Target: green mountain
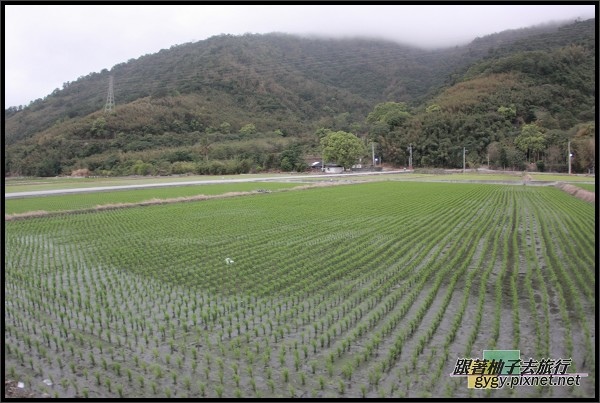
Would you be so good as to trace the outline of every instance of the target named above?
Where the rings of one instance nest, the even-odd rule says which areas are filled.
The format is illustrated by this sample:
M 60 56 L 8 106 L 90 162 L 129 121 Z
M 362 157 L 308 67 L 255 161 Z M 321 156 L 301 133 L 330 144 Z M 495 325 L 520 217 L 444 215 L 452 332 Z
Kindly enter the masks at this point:
M 78 79 L 27 106 L 6 108 L 4 116 L 5 174 L 42 176 L 64 174 L 83 167 L 99 174 L 231 173 L 272 169 L 301 169 L 303 157 L 317 154 L 320 128 L 352 132 L 367 141 L 376 141 L 385 162 L 406 165 L 406 146 L 414 144 L 414 166 L 457 167 L 456 151 L 468 146 L 471 165 L 484 162 L 489 147 L 514 156 L 503 165 L 520 166 L 534 157 L 547 160 L 549 146 L 563 147 L 567 137 L 588 138 L 580 132 L 593 123 L 595 106 L 595 19 L 562 26 L 552 25 L 503 32 L 474 40 L 470 45 L 448 49 L 426 50 L 381 40 L 305 38 L 282 34 L 232 36 L 224 35 L 171 47 Z M 518 150 L 516 140 L 522 129 L 534 123 L 546 138 L 543 150 Z M 402 118 L 391 122 L 367 118 L 376 106 L 388 102 L 403 110 Z M 104 112 L 110 75 L 113 79 L 116 108 L 111 112 Z

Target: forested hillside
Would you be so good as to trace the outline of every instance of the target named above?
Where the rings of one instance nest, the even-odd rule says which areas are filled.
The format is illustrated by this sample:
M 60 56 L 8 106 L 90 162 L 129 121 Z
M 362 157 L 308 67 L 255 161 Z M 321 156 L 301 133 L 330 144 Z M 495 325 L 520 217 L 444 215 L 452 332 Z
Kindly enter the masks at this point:
M 595 98 L 595 19 L 562 26 L 551 25 L 503 32 L 474 40 L 469 46 L 428 51 L 381 40 L 304 38 L 282 34 L 232 36 L 223 35 L 175 46 L 69 82 L 42 100 L 4 110 L 5 174 L 48 176 L 67 174 L 82 167 L 101 175 L 196 173 L 227 173 L 282 169 L 304 169 L 306 157 L 319 156 L 319 138 L 327 129 L 351 132 L 367 143 L 374 141 L 382 160 L 400 166 L 407 164 L 407 146 L 413 145 L 413 166 L 461 167 L 463 146 L 468 149 L 469 165 L 490 164 L 498 167 L 527 168 L 565 170 L 566 142 L 571 138 L 576 153 L 575 168 L 584 171 L 594 166 Z M 114 80 L 115 110 L 104 112 L 110 75 Z
M 591 31 L 595 23 L 591 20 L 563 27 L 552 34 L 540 34 L 490 49 L 488 56 L 470 66 L 457 83 L 445 89 L 408 114 L 408 108 L 399 105 L 397 109 L 404 112 L 403 119 L 392 124 L 376 126 L 375 135 L 385 144 L 384 159 L 400 164 L 407 164 L 406 144 L 413 144 L 413 161 L 419 166 L 462 167 L 463 147 L 468 151 L 467 162 L 473 167 L 488 163 L 497 168 L 528 169 L 565 171 L 567 167 L 567 144 L 569 140 L 574 151 L 573 166 L 580 172 L 589 172 L 595 168 L 595 131 L 596 89 L 595 38 Z

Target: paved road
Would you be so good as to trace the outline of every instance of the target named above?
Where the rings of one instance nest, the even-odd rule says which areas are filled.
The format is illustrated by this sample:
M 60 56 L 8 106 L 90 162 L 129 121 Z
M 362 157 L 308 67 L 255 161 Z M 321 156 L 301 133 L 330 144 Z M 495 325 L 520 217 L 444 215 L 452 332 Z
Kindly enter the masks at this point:
M 280 181 L 299 180 L 311 178 L 326 178 L 333 177 L 340 178 L 352 176 L 367 175 L 376 175 L 389 174 L 408 173 L 413 171 L 382 171 L 380 172 L 365 172 L 334 174 L 303 175 L 291 176 L 284 176 L 252 178 L 213 180 L 205 180 L 181 182 L 170 182 L 130 185 L 108 186 L 84 188 L 56 189 L 52 190 L 32 191 L 5 193 L 4 198 L 9 199 L 44 196 L 55 195 L 84 193 L 125 190 L 177 186 L 185 186 L 211 184 L 228 183 L 257 182 Z

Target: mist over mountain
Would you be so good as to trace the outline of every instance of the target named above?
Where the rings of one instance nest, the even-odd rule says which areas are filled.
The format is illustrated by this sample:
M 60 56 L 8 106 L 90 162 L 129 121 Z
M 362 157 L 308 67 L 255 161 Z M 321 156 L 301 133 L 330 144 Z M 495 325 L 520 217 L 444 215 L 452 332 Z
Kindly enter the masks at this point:
M 492 149 L 494 165 L 522 168 L 534 162 L 560 170 L 566 139 L 573 139 L 583 156 L 577 169 L 584 170 L 593 165 L 588 136 L 595 131 L 595 19 L 564 25 L 554 24 L 502 32 L 477 39 L 467 45 L 444 49 L 426 50 L 382 40 L 309 38 L 277 33 L 264 35 L 220 35 L 198 42 L 182 44 L 115 65 L 110 69 L 78 78 L 25 107 L 10 107 L 4 112 L 5 175 L 58 175 L 84 168 L 98 174 L 117 175 L 130 174 L 223 173 L 277 169 L 302 169 L 306 159 L 319 154 L 319 136 L 326 130 L 341 130 L 354 133 L 366 142 L 375 141 L 384 161 L 400 166 L 407 163 L 406 146 L 414 143 L 415 166 L 455 167 L 463 162 L 459 151 L 468 146 L 470 165 L 486 163 Z M 104 112 L 110 75 L 113 79 L 115 109 Z M 386 104 L 395 111 L 394 120 L 374 114 L 378 105 Z M 539 144 L 523 140 L 523 129 L 529 137 L 541 137 Z

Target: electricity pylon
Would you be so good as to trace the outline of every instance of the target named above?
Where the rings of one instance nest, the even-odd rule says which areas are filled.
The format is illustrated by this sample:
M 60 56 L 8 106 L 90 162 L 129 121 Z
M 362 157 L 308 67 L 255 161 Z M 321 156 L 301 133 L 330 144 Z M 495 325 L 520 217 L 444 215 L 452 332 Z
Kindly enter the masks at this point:
M 112 74 L 109 78 L 109 85 L 107 99 L 104 109 L 104 113 L 111 112 L 112 112 L 115 105 L 114 99 L 113 86 L 113 78 Z

